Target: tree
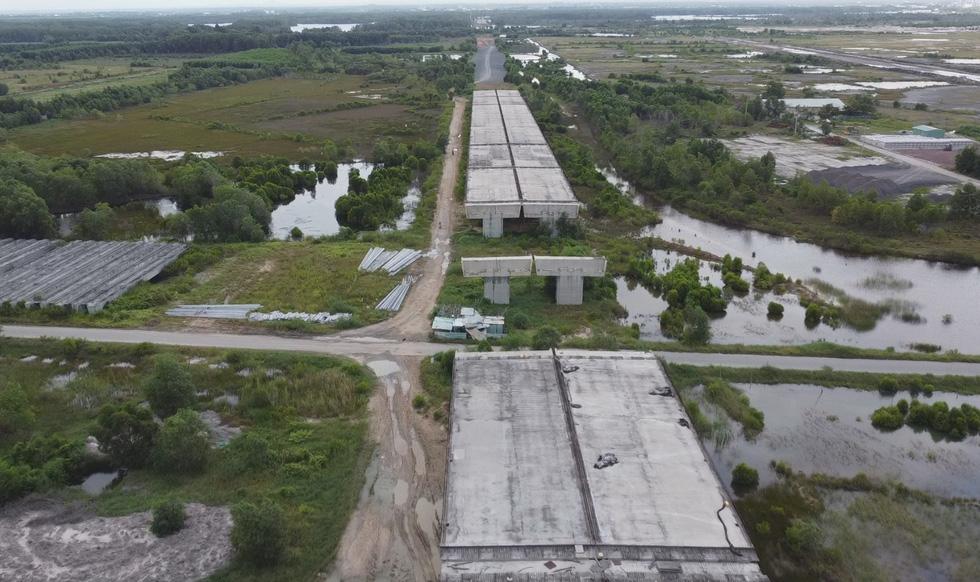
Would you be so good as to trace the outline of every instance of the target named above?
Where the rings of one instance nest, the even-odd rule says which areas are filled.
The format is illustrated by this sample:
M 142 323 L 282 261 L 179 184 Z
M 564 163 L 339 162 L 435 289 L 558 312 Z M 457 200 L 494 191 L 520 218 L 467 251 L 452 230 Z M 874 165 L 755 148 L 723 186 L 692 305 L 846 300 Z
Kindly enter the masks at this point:
M 129 403 L 118 407 L 107 405 L 102 408 L 97 419 L 98 427 L 95 434 L 101 450 L 109 455 L 113 462 L 121 466 L 135 468 L 145 465 L 151 453 L 158 431 L 158 427 L 150 411 L 133 403 Z
M 980 218 L 980 190 L 970 182 L 959 188 L 950 199 L 949 206 L 949 212 L 951 217 L 955 219 L 968 220 Z
M 285 552 L 287 527 L 284 513 L 279 505 L 268 499 L 263 499 L 255 503 L 243 502 L 232 507 L 233 527 L 231 533 L 231 543 L 239 559 L 258 567 L 268 567 L 277 564 L 282 558 Z
M 167 418 L 181 409 L 193 406 L 196 401 L 196 392 L 189 369 L 178 361 L 173 355 L 162 355 L 157 357 L 152 371 L 146 383 L 146 390 L 147 398 L 154 413 L 163 418 Z
M 74 234 L 79 238 L 87 240 L 104 240 L 108 238 L 112 227 L 115 221 L 115 214 L 111 206 L 106 203 L 102 202 L 96 205 L 94 209 L 86 209 L 81 212 Z
M 194 161 L 178 165 L 168 172 L 166 179 L 166 183 L 177 200 L 178 206 L 183 210 L 207 204 L 214 195 L 214 190 L 219 186 L 228 182 L 213 165 L 204 161 Z
M 779 119 L 785 110 L 785 104 L 783 100 L 785 97 L 785 89 L 782 83 L 778 81 L 770 81 L 761 95 L 765 105 L 766 115 L 771 119 Z
M 183 504 L 174 500 L 169 500 L 161 503 L 154 508 L 150 528 L 151 533 L 158 537 L 165 537 L 173 534 L 181 530 L 184 526 L 186 517 Z
M 299 241 L 303 239 L 304 235 L 302 231 L 298 226 L 294 226 L 290 232 L 290 238 L 295 241 Z
M 209 449 L 208 429 L 195 411 L 188 409 L 183 409 L 166 419 L 160 431 L 153 456 L 154 469 L 162 473 L 174 473 L 187 474 L 200 472 L 206 466 Z
M 896 430 L 904 425 L 905 421 L 905 416 L 897 406 L 885 406 L 874 411 L 870 417 L 872 426 L 880 430 L 891 431 Z
M 21 385 L 14 383 L 7 383 L 0 388 L 0 435 L 14 434 L 31 427 L 35 420 L 35 414 L 30 401 L 29 395 Z
M 267 202 L 260 196 L 247 190 L 229 185 L 223 185 L 215 189 L 214 200 L 205 206 L 191 208 L 186 212 L 192 225 L 196 239 L 207 242 L 260 242 L 268 237 L 271 213 Z
M 543 326 L 537 330 L 533 337 L 532 342 L 533 348 L 537 350 L 545 350 L 557 347 L 561 341 L 561 333 L 553 327 L 549 326 Z
M 874 113 L 877 105 L 873 96 L 867 93 L 858 93 L 851 96 L 845 103 L 845 113 L 853 115 L 870 115 Z
M 710 322 L 706 312 L 699 305 L 691 304 L 686 307 L 684 311 L 684 329 L 682 341 L 686 344 L 691 345 L 703 345 L 708 343 L 711 337 Z
M 957 154 L 955 158 L 955 168 L 957 172 L 967 175 L 980 177 L 980 158 L 975 147 L 971 146 L 964 149 Z
M 759 481 L 759 475 L 757 470 L 750 466 L 744 463 L 739 463 L 733 470 L 731 484 L 736 493 L 743 494 L 748 492 L 758 487 Z
M 0 96 L 6 96 L 9 92 L 9 86 L 5 83 L 0 83 Z
M 23 238 L 45 238 L 53 236 L 55 232 L 54 220 L 44 200 L 35 194 L 34 190 L 21 182 L 13 180 L 1 180 L 0 185 L 0 237 Z
M 829 136 L 832 132 L 833 128 L 833 125 L 828 119 L 823 119 L 820 124 L 821 133 L 825 136 Z
M 778 320 L 782 318 L 784 313 L 784 307 L 782 304 L 772 301 L 774 302 L 769 302 L 767 309 L 767 318 L 774 320 Z
M 785 532 L 785 537 L 788 547 L 794 552 L 798 554 L 810 554 L 819 549 L 822 542 L 822 532 L 819 527 L 813 522 L 809 520 L 796 518 L 791 521 Z

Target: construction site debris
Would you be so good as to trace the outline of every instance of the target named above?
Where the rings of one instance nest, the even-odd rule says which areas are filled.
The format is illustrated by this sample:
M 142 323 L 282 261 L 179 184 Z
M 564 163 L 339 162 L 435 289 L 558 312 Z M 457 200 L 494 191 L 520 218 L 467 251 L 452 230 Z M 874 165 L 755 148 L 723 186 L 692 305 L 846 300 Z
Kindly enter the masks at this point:
M 372 247 L 366 254 L 359 266 L 359 270 L 370 272 L 374 272 L 383 269 L 390 275 L 396 274 L 416 261 L 422 256 L 422 252 L 411 249 L 404 249 L 397 251 L 389 251 L 382 247 Z
M 197 305 L 192 304 L 188 305 L 180 305 L 166 311 L 166 315 L 177 317 L 189 317 L 235 319 L 246 319 L 249 313 L 257 309 L 261 308 L 261 304 L 201 304 Z
M 505 334 L 505 318 L 501 316 L 482 316 L 476 309 L 468 307 L 449 306 L 441 308 L 438 316 L 433 319 L 432 328 L 434 336 L 446 339 L 465 339 L 469 337 L 480 342 L 488 337 L 500 338 Z
M 315 313 L 297 312 L 288 312 L 274 311 L 269 313 L 255 312 L 248 313 L 248 319 L 251 321 L 268 321 L 299 320 L 311 323 L 328 324 L 351 318 L 352 314 L 348 313 L 341 313 L 319 312 Z
M 601 469 L 612 466 L 618 463 L 618 459 L 615 454 L 611 453 L 605 453 L 598 456 L 597 460 L 594 464 L 594 468 Z
M 400 309 L 412 285 L 420 279 L 422 275 L 406 275 L 398 285 L 376 305 L 376 309 L 395 312 Z

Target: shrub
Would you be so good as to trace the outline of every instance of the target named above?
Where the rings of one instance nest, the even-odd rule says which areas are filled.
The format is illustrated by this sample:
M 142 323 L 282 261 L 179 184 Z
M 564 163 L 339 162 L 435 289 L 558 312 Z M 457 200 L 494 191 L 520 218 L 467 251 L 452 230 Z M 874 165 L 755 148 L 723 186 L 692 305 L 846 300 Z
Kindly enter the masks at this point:
M 822 537 L 822 533 L 819 527 L 811 521 L 803 519 L 792 519 L 785 532 L 785 537 L 788 547 L 794 552 L 800 554 L 808 554 L 812 553 L 820 548 Z
M 871 422 L 874 427 L 880 430 L 888 430 L 886 431 L 896 430 L 902 426 L 905 421 L 905 417 L 897 406 L 886 406 L 878 409 L 873 412 L 871 416 Z
M 530 323 L 528 315 L 521 311 L 515 311 L 508 314 L 506 318 L 506 322 L 508 326 L 518 330 L 527 329 Z
M 185 513 L 183 504 L 173 500 L 162 502 L 154 508 L 150 528 L 151 533 L 158 537 L 163 537 L 171 535 L 179 531 L 184 527 L 185 521 Z
M 784 313 L 784 307 L 782 304 L 775 302 L 769 302 L 767 310 L 767 316 L 769 319 L 778 320 L 782 318 Z
M 166 419 L 160 431 L 153 457 L 155 469 L 160 472 L 189 473 L 200 472 L 206 465 L 209 448 L 208 430 L 195 411 L 188 409 L 184 409 Z
M 169 417 L 181 409 L 193 406 L 196 399 L 194 385 L 188 368 L 171 355 L 162 355 L 157 358 L 153 369 L 146 385 L 146 392 L 147 398 L 154 413 L 163 418 Z
M 97 419 L 98 425 L 95 435 L 99 442 L 101 450 L 109 455 L 115 463 L 121 466 L 134 468 L 143 466 L 150 455 L 159 429 L 150 411 L 135 404 L 129 403 L 118 407 L 107 405 L 102 408 Z
M 759 481 L 758 471 L 752 467 L 744 463 L 739 463 L 733 470 L 731 484 L 733 489 L 740 494 L 753 490 L 758 487 Z
M 888 395 L 895 394 L 899 387 L 898 381 L 893 376 L 885 376 L 878 381 L 878 391 L 883 394 Z
M 258 567 L 266 567 L 274 565 L 280 561 L 286 549 L 286 524 L 284 512 L 277 504 L 269 500 L 262 500 L 256 503 L 244 502 L 232 507 L 233 526 L 231 534 L 231 542 L 239 559 Z
M 225 450 L 225 467 L 235 473 L 242 473 L 246 471 L 255 471 L 264 469 L 272 465 L 273 457 L 269 441 L 263 436 L 251 430 L 231 440 Z
M 535 350 L 545 350 L 557 347 L 561 341 L 561 333 L 555 328 L 548 326 L 544 326 L 535 333 L 532 340 L 532 345 Z
M 300 228 L 295 225 L 290 231 L 290 238 L 297 241 L 302 240 L 304 236 L 304 234 Z
M 35 421 L 35 414 L 26 390 L 18 384 L 8 383 L 0 388 L 0 435 L 16 433 L 31 427 Z
M 413 398 L 412 403 L 413 407 L 417 410 L 423 410 L 427 405 L 427 400 L 424 394 L 416 394 Z

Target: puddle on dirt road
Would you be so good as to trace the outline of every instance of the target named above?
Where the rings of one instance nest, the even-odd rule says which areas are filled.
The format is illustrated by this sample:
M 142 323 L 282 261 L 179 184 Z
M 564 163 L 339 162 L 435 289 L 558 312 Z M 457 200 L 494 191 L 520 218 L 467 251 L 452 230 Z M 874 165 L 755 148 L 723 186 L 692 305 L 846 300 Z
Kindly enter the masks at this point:
M 80 488 L 90 495 L 97 496 L 104 492 L 115 480 L 123 478 L 118 470 L 113 472 L 97 472 L 90 475 L 81 483 Z
M 368 367 L 379 377 L 388 376 L 399 372 L 400 368 L 397 362 L 389 360 L 375 360 L 367 363 Z
M 736 384 L 748 397 L 752 405 L 765 414 L 765 429 L 752 441 L 745 439 L 737 428 L 733 428 L 734 436 L 721 447 L 710 441 L 705 444 L 719 474 L 727 485 L 734 465 L 744 462 L 758 469 L 762 486 L 777 480 L 769 464 L 772 460 L 785 461 L 796 471 L 850 477 L 862 472 L 874 478 L 898 480 L 910 487 L 945 496 L 980 497 L 980 484 L 975 468 L 980 465 L 980 436 L 971 436 L 961 441 L 951 441 L 905 426 L 893 432 L 882 432 L 872 426 L 868 417 L 877 408 L 910 398 L 907 392 L 885 397 L 875 391 L 790 384 L 769 385 Z M 980 396 L 938 392 L 931 397 L 918 396 L 923 403 L 942 401 L 952 407 L 967 403 L 980 407 Z
M 976 309 L 976 298 L 980 296 L 980 267 L 965 268 L 945 263 L 894 257 L 849 255 L 816 245 L 748 229 L 731 228 L 691 217 L 669 206 L 657 208 L 663 222 L 643 230 L 643 234 L 701 249 L 719 256 L 733 254 L 752 266 L 764 262 L 770 270 L 806 282 L 814 279 L 842 290 L 849 296 L 873 303 L 887 303 L 895 306 L 894 315 L 884 316 L 871 330 L 859 331 L 844 327 L 834 330 L 824 325 L 808 331 L 803 322 L 803 310 L 794 295 L 756 294 L 753 290 L 746 297 L 733 299 L 726 316 L 712 322 L 713 341 L 721 343 L 796 344 L 822 339 L 859 347 L 906 350 L 914 343 L 927 343 L 968 353 L 974 353 L 980 343 L 980 309 Z M 618 284 L 620 301 L 630 312 L 630 321 L 640 323 L 644 338 L 661 338 L 657 318 L 666 304 L 640 288 L 630 290 L 623 281 Z M 610 169 L 602 169 L 602 173 L 633 200 L 643 201 L 631 185 Z M 766 306 L 770 300 L 784 305 L 785 313 L 780 322 L 766 320 Z M 671 266 L 681 257 L 654 250 L 658 271 L 662 273 L 668 259 Z M 720 273 L 704 266 L 701 274 L 720 287 Z M 751 272 L 742 276 L 751 281 Z

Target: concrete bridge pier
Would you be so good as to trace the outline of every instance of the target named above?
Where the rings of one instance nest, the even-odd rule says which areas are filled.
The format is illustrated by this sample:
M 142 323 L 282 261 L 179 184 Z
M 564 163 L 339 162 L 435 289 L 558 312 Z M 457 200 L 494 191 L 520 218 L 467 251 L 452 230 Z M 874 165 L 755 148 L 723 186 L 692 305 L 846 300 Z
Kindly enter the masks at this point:
M 509 304 L 510 293 L 509 284 L 509 276 L 493 276 L 484 278 L 484 297 L 492 303 L 497 304 Z
M 557 281 L 556 294 L 556 303 L 560 305 L 580 305 L 583 303 L 584 283 L 584 278 L 582 275 L 564 274 L 556 277 Z
M 510 298 L 510 290 L 509 279 L 513 276 L 529 276 L 532 270 L 533 260 L 531 256 L 512 256 L 508 257 L 491 257 L 463 258 L 461 262 L 464 277 L 482 277 L 484 281 L 484 297 L 495 304 L 509 304 Z
M 483 235 L 487 238 L 500 238 L 503 234 L 503 216 L 499 214 L 489 214 L 483 218 Z

